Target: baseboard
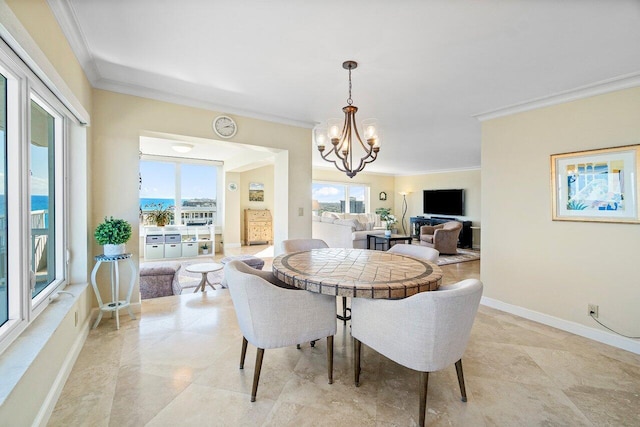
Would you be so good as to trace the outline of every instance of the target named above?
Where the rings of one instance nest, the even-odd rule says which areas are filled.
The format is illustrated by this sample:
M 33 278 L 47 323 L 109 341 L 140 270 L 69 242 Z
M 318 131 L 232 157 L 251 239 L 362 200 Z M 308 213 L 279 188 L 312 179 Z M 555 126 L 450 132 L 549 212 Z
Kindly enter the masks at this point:
M 511 304 L 487 297 L 482 297 L 481 302 L 482 305 L 512 314 L 565 331 L 631 352 L 636 354 L 640 354 L 640 341 L 635 340 L 619 336 L 614 334 L 573 322 Z
M 69 350 L 65 359 L 39 411 L 34 420 L 33 425 L 45 427 L 46 426 L 75 363 L 83 347 L 90 330 L 92 316 L 88 316 L 73 344 Z

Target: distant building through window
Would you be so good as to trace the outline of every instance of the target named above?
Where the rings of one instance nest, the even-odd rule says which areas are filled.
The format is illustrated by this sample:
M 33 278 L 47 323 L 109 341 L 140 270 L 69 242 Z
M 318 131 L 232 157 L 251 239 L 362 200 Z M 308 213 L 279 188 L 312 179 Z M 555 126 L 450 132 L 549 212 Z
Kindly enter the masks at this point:
M 141 185 L 140 192 L 140 212 L 142 225 L 155 225 L 149 214 L 155 208 L 159 207 L 171 210 L 171 220 L 169 224 L 176 225 L 212 225 L 217 223 L 217 165 L 195 164 L 189 163 L 180 159 L 171 158 L 166 161 L 150 160 L 140 160 Z
M 312 209 L 316 215 L 320 215 L 324 212 L 349 213 L 367 213 L 369 202 L 369 187 L 362 184 L 349 184 L 325 182 L 313 181 L 312 194 L 313 204 Z

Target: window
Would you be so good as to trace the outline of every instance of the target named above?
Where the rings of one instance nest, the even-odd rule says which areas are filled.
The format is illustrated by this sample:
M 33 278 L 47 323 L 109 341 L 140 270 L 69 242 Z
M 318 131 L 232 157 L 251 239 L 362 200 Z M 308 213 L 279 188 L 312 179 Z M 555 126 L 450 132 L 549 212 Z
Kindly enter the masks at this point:
M 7 182 L 7 163 L 6 159 L 7 143 L 6 127 L 7 123 L 7 98 L 6 94 L 7 90 L 7 80 L 5 76 L 1 74 L 0 80 L 0 166 L 2 173 L 2 178 L 0 181 L 0 279 L 0 325 L 5 324 L 9 320 L 9 315 L 8 311 L 9 307 L 8 291 L 7 287 L 8 279 L 7 264 L 8 266 L 7 239 L 8 234 L 7 225 Z
M 313 204 L 312 209 L 318 216 L 325 212 L 350 213 L 367 213 L 369 209 L 368 205 L 369 195 L 369 186 L 362 184 L 357 185 L 337 183 L 321 182 L 314 182 L 312 188 Z
M 65 136 L 63 130 L 71 115 L 60 102 L 7 46 L 0 42 L 0 287 L 0 352 L 32 322 L 48 305 L 50 295 L 65 284 L 67 276 L 65 250 L 66 246 L 65 175 Z
M 173 218 L 171 223 L 177 225 L 204 225 L 217 224 L 217 183 L 218 167 L 210 162 L 203 162 L 192 163 L 172 158 L 167 158 L 163 160 L 140 160 L 141 185 L 140 192 L 140 206 L 143 225 L 154 225 L 146 213 L 154 206 L 173 207 Z M 176 203 L 179 199 L 180 203 Z

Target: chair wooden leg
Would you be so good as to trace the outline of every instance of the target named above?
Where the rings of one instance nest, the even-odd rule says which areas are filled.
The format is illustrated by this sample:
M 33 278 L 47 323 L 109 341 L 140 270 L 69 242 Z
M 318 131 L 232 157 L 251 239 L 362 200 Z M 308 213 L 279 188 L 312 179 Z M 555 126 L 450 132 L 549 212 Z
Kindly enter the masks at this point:
M 419 421 L 418 426 L 425 427 L 426 409 L 427 396 L 428 382 L 429 372 L 420 372 L 420 402 L 419 417 Z
M 245 356 L 246 358 L 247 345 L 248 343 L 245 337 L 243 335 L 242 348 L 241 353 L 240 364 L 239 368 L 242 369 L 244 368 Z
M 354 338 L 354 379 L 356 387 L 359 387 L 360 365 L 361 346 L 361 342 L 358 339 Z
M 461 400 L 464 402 L 468 401 L 467 400 L 466 391 L 464 381 L 463 371 L 461 359 L 455 363 L 455 364 L 458 380 L 461 392 Z
M 333 383 L 333 356 L 334 352 L 333 350 L 334 336 L 333 335 L 327 337 L 327 351 L 328 373 L 328 383 L 331 384 Z
M 255 367 L 253 383 L 252 390 L 251 398 L 251 402 L 255 402 L 260 374 L 261 370 L 262 360 L 263 362 L 264 349 L 258 348 L 257 351 Z

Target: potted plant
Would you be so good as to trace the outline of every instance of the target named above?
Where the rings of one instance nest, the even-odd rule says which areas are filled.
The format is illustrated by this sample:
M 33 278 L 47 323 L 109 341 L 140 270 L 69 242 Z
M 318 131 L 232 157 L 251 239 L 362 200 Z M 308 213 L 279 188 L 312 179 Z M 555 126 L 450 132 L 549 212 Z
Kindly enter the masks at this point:
M 131 236 L 132 232 L 131 225 L 125 220 L 111 217 L 105 217 L 103 222 L 99 224 L 96 228 L 94 235 L 98 244 L 103 245 L 104 255 L 109 256 L 121 255 L 125 253 L 125 244 Z
M 208 251 L 209 247 L 207 243 L 205 243 L 201 246 L 202 252 L 202 253 L 206 255 L 207 253 L 208 255 Z
M 397 222 L 397 220 L 394 215 L 391 214 L 391 208 L 378 208 L 375 212 L 379 215 L 381 220 L 385 221 L 386 225 L 385 236 L 391 236 L 391 231 L 393 227 Z
M 145 208 L 151 208 L 151 210 L 145 212 L 146 217 L 150 222 L 155 223 L 158 227 L 162 227 L 170 223 L 173 218 L 173 206 L 166 206 L 161 203 L 154 203 L 146 205 L 145 204 Z

